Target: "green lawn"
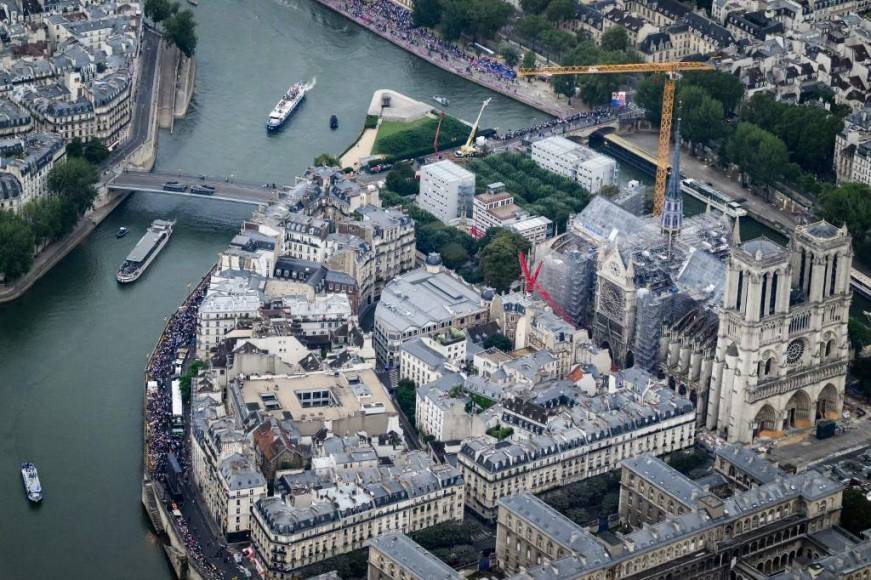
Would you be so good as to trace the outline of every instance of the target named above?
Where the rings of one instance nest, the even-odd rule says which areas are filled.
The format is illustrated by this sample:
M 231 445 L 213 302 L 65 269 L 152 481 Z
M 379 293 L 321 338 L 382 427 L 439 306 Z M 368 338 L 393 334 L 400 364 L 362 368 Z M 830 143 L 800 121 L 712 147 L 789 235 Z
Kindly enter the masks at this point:
M 382 121 L 376 138 L 376 148 L 379 140 L 406 130 L 413 130 L 433 123 L 434 119 L 428 117 L 424 117 L 411 122 L 389 121 Z
M 383 121 L 380 126 L 373 147 L 372 153 L 384 155 L 388 159 L 392 161 L 411 158 L 432 153 L 436 129 L 439 122 L 437 118 L 431 117 L 424 117 L 407 123 L 392 121 Z M 439 146 L 441 150 L 461 144 L 467 137 L 470 129 L 460 121 L 452 117 L 444 116 L 439 134 Z

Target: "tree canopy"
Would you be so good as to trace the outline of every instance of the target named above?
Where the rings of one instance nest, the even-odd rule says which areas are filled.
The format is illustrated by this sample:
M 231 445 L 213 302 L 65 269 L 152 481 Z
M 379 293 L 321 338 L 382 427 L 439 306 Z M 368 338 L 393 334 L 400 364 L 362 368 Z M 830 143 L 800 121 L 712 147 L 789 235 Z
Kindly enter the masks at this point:
M 193 13 L 190 9 L 184 9 L 178 11 L 163 21 L 163 30 L 165 35 L 172 43 L 176 45 L 185 56 L 190 57 L 194 55 L 198 41 L 195 29 L 196 25 Z
M 750 123 L 741 122 L 727 144 L 726 151 L 730 160 L 738 165 L 742 172 L 748 176 L 755 185 L 768 186 L 773 184 L 782 177 L 789 162 L 787 149 L 783 141 L 773 134 Z
M 711 97 L 703 88 L 693 85 L 687 85 L 680 91 L 681 136 L 692 143 L 704 145 L 711 145 L 724 136 L 725 129 L 723 105 L 720 101 Z
M 711 98 L 720 102 L 723 109 L 724 117 L 735 112 L 741 102 L 744 90 L 739 80 L 733 75 L 720 71 L 710 71 L 706 72 L 688 71 L 678 85 L 679 95 L 682 100 L 684 93 L 694 87 L 702 90 Z M 656 125 L 660 125 L 664 79 L 663 74 L 648 75 L 639 82 L 636 92 L 636 102 L 645 109 L 647 118 Z M 723 122 L 720 126 L 714 129 L 720 136 L 724 135 L 726 130 Z M 693 107 L 684 105 L 680 108 L 682 116 Z M 699 106 L 703 101 L 697 100 L 694 105 Z M 706 103 L 705 108 L 711 105 Z
M 836 136 L 843 129 L 843 118 L 819 107 L 781 103 L 774 100 L 773 96 L 763 93 L 757 93 L 741 109 L 741 120 L 752 123 L 780 138 L 787 147 L 791 160 L 803 169 L 822 177 L 832 176 L 833 168 L 834 145 Z
M 537 57 L 533 51 L 528 51 L 524 54 L 521 66 L 524 68 L 537 68 Z
M 492 348 L 494 347 L 504 352 L 508 352 L 514 349 L 514 343 L 505 335 L 497 332 L 487 337 L 483 343 L 484 348 Z
M 520 4 L 522 9 L 525 14 L 541 14 L 548 6 L 551 0 L 521 0 Z
M 574 19 L 576 15 L 576 8 L 573 0 L 550 0 L 544 13 L 546 18 L 553 22 L 563 22 L 569 20 Z
M 79 215 L 91 208 L 96 197 L 97 192 L 94 186 L 99 178 L 99 174 L 95 166 L 84 159 L 74 157 L 69 158 L 54 166 L 48 176 L 48 187 L 52 193 L 70 200 Z
M 507 191 L 514 193 L 514 202 L 531 213 L 542 215 L 552 220 L 557 228 L 564 230 L 569 216 L 582 210 L 588 203 L 590 196 L 577 182 L 541 168 L 527 156 L 514 153 L 505 153 L 474 160 L 467 165 L 477 176 L 476 185 L 479 194 L 484 191 L 488 183 L 501 182 L 505 184 Z
M 624 50 L 611 50 L 596 45 L 592 40 L 586 38 L 577 43 L 576 47 L 562 60 L 564 65 L 574 65 L 613 64 L 640 62 L 639 56 L 632 51 Z M 580 95 L 584 102 L 591 105 L 598 105 L 610 103 L 612 93 L 627 83 L 628 79 L 627 75 L 619 74 L 595 74 L 591 75 L 579 75 L 576 79 Z M 575 78 L 570 76 L 554 77 L 557 78 Z
M 621 26 L 611 26 L 602 34 L 601 38 L 600 45 L 603 50 L 614 51 L 626 51 L 630 49 L 630 44 L 628 34 L 625 28 Z
M 502 56 L 505 61 L 507 65 L 513 67 L 517 65 L 520 60 L 520 55 L 517 49 L 511 45 L 506 43 L 502 45 L 501 52 Z
M 866 256 L 871 255 L 871 187 L 865 184 L 853 183 L 849 183 L 824 191 L 820 197 L 820 212 L 823 218 L 836 225 L 846 224 L 848 229 L 852 236 L 853 246 L 857 256 Z
M 28 271 L 32 265 L 34 251 L 72 231 L 81 215 L 92 206 L 97 193 L 94 186 L 99 177 L 98 169 L 83 157 L 69 157 L 53 167 L 48 176 L 48 188 L 51 195 L 39 197 L 30 201 L 22 207 L 19 214 L 0 211 L 0 272 L 9 280 L 14 280 Z
M 464 35 L 468 36 L 475 40 L 492 38 L 504 27 L 513 12 L 513 7 L 502 0 L 442 0 L 441 29 L 444 36 L 447 40 L 455 40 Z
M 385 183 L 386 187 L 390 190 L 404 196 L 416 195 L 419 191 L 419 184 L 416 178 L 414 169 L 409 162 L 397 163 L 388 174 Z
M 35 240 L 31 230 L 21 217 L 15 215 L 10 212 L 0 211 L 0 274 L 5 275 L 6 280 L 15 280 L 29 270 L 32 264 Z
M 178 11 L 180 5 L 176 2 L 173 2 L 169 0 L 146 0 L 144 7 L 144 11 L 146 16 L 156 23 L 162 22 Z
M 79 137 L 75 137 L 66 147 L 66 152 L 68 157 L 80 157 L 95 165 L 99 165 L 108 158 L 110 151 L 103 142 L 97 139 L 91 139 L 84 143 Z
M 517 254 L 521 251 L 527 252 L 531 246 L 528 240 L 511 231 L 502 229 L 493 238 L 491 242 L 481 250 L 479 260 L 481 272 L 485 283 L 500 292 L 507 291 L 512 283 L 518 279 L 521 272 Z
M 855 488 L 850 488 L 845 491 L 843 495 L 843 509 L 841 513 L 841 520 L 840 525 L 849 531 L 857 535 L 861 535 L 861 532 L 871 527 L 871 503 L 865 498 L 865 494 L 861 489 Z
M 338 167 L 341 165 L 339 159 L 331 154 L 325 153 L 321 153 L 314 158 L 313 163 L 316 166 Z
M 440 23 L 442 16 L 442 5 L 440 0 L 415 0 L 413 7 L 413 15 L 415 26 L 432 28 L 436 26 Z

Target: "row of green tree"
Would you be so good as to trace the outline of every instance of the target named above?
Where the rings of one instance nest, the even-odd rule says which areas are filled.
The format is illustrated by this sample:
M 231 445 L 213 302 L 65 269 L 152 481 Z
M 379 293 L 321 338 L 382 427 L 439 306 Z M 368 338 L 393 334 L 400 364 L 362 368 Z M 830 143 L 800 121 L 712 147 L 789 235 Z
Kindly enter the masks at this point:
M 533 214 L 542 215 L 550 219 L 560 231 L 564 231 L 569 216 L 582 210 L 590 200 L 589 192 L 576 182 L 540 167 L 527 156 L 517 153 L 503 153 L 472 160 L 466 167 L 476 174 L 477 193 L 483 192 L 488 184 L 498 182 L 505 184 L 506 190 L 512 193 L 516 204 Z
M 843 110 L 837 107 L 828 109 L 814 105 L 796 105 L 778 102 L 770 94 L 758 93 L 742 104 L 744 91 L 740 81 L 731 74 L 718 72 L 688 72 L 681 82 L 675 114 L 681 118 L 681 137 L 697 148 L 707 147 L 718 150 L 721 165 L 733 163 L 739 167 L 746 181 L 763 188 L 783 181 L 808 193 L 816 194 L 819 190 L 814 178 L 831 180 L 833 172 L 833 157 L 835 137 L 843 126 Z M 643 79 L 637 89 L 637 102 L 646 109 L 648 118 L 657 125 L 660 121 L 664 78 L 658 75 Z
M 178 47 L 181 52 L 188 57 L 194 56 L 198 40 L 196 32 L 196 24 L 192 10 L 188 9 L 180 9 L 180 3 L 169 0 L 146 0 L 144 8 L 145 15 L 154 22 L 160 25 L 165 37 Z
M 439 30 L 446 40 L 452 41 L 464 36 L 477 40 L 492 38 L 506 25 L 514 10 L 512 6 L 502 0 L 415 0 L 413 14 L 415 25 Z
M 97 193 L 94 186 L 99 176 L 97 168 L 83 157 L 70 156 L 51 170 L 48 179 L 48 187 L 52 195 L 33 200 L 24 205 L 19 213 L 15 214 L 10 211 L 0 212 L 0 271 L 7 281 L 16 279 L 30 270 L 35 252 L 72 231 L 79 219 L 92 205 Z
M 521 3 L 525 15 L 514 23 L 512 30 L 517 39 L 534 50 L 542 53 L 554 60 L 560 61 L 563 55 L 567 54 L 575 48 L 580 38 L 576 35 L 559 28 L 559 24 L 574 17 L 575 9 L 572 0 L 533 0 Z
M 675 114 L 681 118 L 681 135 L 694 149 L 707 148 L 716 152 L 721 166 L 736 165 L 747 182 L 765 192 L 770 186 L 785 184 L 815 198 L 819 216 L 837 225 L 846 224 L 853 237 L 854 248 L 857 256 L 871 255 L 871 187 L 859 184 L 844 184 L 838 187 L 831 183 L 836 134 L 842 129 L 844 111 L 838 106 L 821 107 L 816 104 L 789 104 L 775 101 L 771 95 L 759 93 L 743 103 L 743 87 L 736 77 L 724 72 L 692 72 L 685 75 L 681 82 Z M 637 100 L 653 123 L 659 124 L 662 98 L 662 77 L 652 76 L 643 80 L 638 87 Z M 820 93 L 819 100 L 825 100 L 826 95 Z

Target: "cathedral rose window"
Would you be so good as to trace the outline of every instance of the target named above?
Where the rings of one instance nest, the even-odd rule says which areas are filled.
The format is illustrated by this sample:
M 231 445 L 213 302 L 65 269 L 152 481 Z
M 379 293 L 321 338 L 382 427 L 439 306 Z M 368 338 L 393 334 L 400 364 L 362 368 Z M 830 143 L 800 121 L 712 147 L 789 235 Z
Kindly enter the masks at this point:
M 798 362 L 801 358 L 804 352 L 804 342 L 799 339 L 791 341 L 787 348 L 786 359 L 789 364 L 794 364 Z

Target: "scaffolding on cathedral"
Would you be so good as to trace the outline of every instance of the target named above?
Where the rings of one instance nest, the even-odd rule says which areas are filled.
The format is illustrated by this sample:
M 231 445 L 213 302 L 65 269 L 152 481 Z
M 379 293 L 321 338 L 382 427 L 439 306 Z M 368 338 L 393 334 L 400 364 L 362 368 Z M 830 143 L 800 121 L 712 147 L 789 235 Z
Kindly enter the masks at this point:
M 622 331 L 623 338 L 628 341 L 627 349 L 632 351 L 635 365 L 652 370 L 660 359 L 660 342 L 663 324 L 674 322 L 699 304 L 718 308 L 721 302 L 725 275 L 724 261 L 729 252 L 731 224 L 722 214 L 705 213 L 687 218 L 671 250 L 656 218 L 649 216 L 637 216 L 602 196 L 596 196 L 584 210 L 571 218 L 567 232 L 539 250 L 539 256 L 542 262 L 541 284 L 581 327 L 594 330 L 597 283 L 597 264 L 600 250 L 615 244 L 625 265 L 632 264 L 637 304 L 632 329 Z M 603 335 L 596 340 L 613 342 Z

